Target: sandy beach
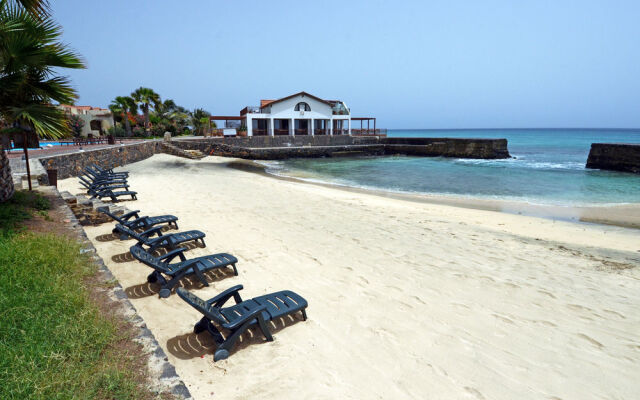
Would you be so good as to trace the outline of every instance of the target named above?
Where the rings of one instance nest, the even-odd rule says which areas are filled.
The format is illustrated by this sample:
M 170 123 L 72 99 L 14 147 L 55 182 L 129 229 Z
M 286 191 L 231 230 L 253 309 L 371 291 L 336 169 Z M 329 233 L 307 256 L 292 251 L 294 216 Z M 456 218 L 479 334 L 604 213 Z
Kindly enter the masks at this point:
M 198 162 L 161 154 L 127 166 L 131 188 L 138 192 L 138 201 L 121 203 L 146 215 L 175 214 L 182 230 L 199 229 L 206 233 L 207 247 L 189 250 L 187 257 L 225 251 L 239 258 L 237 278 L 230 270 L 209 274 L 211 285 L 203 289 L 199 283 L 185 280 L 184 285 L 206 299 L 234 285 L 244 284 L 244 299 L 283 289 L 293 290 L 308 300 L 307 322 L 298 317 L 273 327 L 275 341 L 266 343 L 256 330 L 245 336 L 229 359 L 213 363 L 213 344 L 207 333 L 193 334 L 193 325 L 201 316 L 176 295 L 161 300 L 145 279 L 151 269 L 132 259 L 127 250 L 134 242 L 115 240 L 110 234 L 113 224 L 85 228 L 88 235 L 196 399 L 297 399 L 301 398 L 340 399 L 632 399 L 640 392 L 640 311 L 640 231 L 612 226 L 583 224 L 409 200 L 278 179 L 229 167 L 230 159 L 208 157 Z M 77 178 L 59 181 L 59 189 L 81 193 Z

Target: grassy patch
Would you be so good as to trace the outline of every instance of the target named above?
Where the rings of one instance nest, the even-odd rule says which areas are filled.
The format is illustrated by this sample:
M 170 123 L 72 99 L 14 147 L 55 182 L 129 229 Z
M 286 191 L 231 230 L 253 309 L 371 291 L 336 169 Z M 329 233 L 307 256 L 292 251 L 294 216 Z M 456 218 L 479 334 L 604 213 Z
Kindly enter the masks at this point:
M 123 352 L 121 346 L 130 342 L 129 333 L 119 327 L 113 316 L 103 314 L 90 296 L 90 290 L 84 285 L 96 272 L 96 267 L 87 255 L 80 254 L 80 245 L 72 240 L 51 234 L 37 234 L 19 229 L 19 222 L 25 220 L 37 210 L 43 211 L 49 205 L 36 196 L 20 194 L 10 203 L 0 204 L 0 220 L 9 215 L 10 221 L 3 221 L 0 233 L 0 339 L 0 399 L 94 399 L 147 399 L 151 395 L 139 384 L 140 380 L 134 367 L 136 355 Z
M 8 202 L 0 204 L 0 235 L 5 235 L 19 228 L 21 222 L 27 220 L 32 216 L 33 212 L 37 212 L 44 216 L 51 207 L 50 201 L 39 193 L 30 191 L 16 191 L 14 197 Z

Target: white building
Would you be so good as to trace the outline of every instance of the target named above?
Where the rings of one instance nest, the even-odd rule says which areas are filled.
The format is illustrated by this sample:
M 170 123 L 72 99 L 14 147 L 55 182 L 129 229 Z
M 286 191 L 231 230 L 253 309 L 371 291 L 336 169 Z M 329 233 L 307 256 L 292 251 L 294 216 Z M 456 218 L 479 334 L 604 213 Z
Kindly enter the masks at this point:
M 276 100 L 261 100 L 260 106 L 249 106 L 240 111 L 240 117 L 211 116 L 211 120 L 240 121 L 241 127 L 246 127 L 246 136 L 305 135 L 351 135 L 351 117 L 349 108 L 342 101 L 334 100 L 324 100 L 305 92 L 301 92 Z
M 110 110 L 97 107 L 85 106 L 63 105 L 58 105 L 62 110 L 69 115 L 77 115 L 84 121 L 84 125 L 82 129 L 81 136 L 86 137 L 90 134 L 96 138 L 105 134 L 107 130 L 113 126 L 113 117 Z

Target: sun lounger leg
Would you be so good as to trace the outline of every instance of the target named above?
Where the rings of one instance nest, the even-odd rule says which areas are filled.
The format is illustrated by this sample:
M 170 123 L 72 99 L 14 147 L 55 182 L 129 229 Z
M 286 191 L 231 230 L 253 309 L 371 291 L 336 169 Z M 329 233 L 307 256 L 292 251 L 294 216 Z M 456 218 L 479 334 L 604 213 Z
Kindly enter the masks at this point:
M 306 321 L 307 320 L 306 309 L 302 309 L 301 312 L 302 310 L 303 321 Z
M 235 277 L 236 276 L 238 276 L 238 273 L 237 268 L 235 264 L 235 263 L 230 265 L 233 267 Z

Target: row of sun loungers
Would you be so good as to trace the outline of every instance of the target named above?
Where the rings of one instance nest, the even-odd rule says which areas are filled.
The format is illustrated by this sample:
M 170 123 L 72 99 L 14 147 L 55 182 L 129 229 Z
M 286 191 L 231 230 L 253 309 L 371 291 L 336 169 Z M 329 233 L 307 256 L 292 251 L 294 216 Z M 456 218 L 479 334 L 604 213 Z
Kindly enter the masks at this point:
M 174 215 L 148 216 L 140 216 L 140 210 L 133 211 L 123 215 L 114 215 L 107 207 L 97 209 L 117 222 L 113 231 L 121 240 L 131 238 L 138 242 L 130 248 L 131 256 L 154 270 L 147 278 L 148 283 L 160 285 L 159 296 L 163 298 L 169 297 L 172 291 L 182 279 L 188 276 L 195 276 L 205 287 L 209 285 L 204 273 L 213 269 L 232 268 L 235 276 L 238 276 L 237 258 L 227 253 L 218 253 L 189 259 L 185 256 L 186 248 L 178 246 L 188 242 L 198 243 L 205 247 L 205 234 L 197 230 L 164 234 L 167 228 L 178 228 L 177 219 Z M 307 319 L 306 313 L 307 301 L 293 291 L 282 291 L 243 301 L 239 293 L 243 289 L 243 285 L 237 285 L 208 300 L 204 300 L 182 287 L 177 287 L 176 292 L 180 298 L 204 315 L 194 326 L 194 334 L 207 331 L 218 345 L 214 353 L 214 361 L 226 359 L 241 335 L 253 326 L 257 326 L 268 342 L 274 340 L 266 322 L 301 312 L 303 320 Z M 232 297 L 236 305 L 223 307 Z M 218 328 L 228 332 L 224 337 Z
M 137 191 L 129 191 L 128 176 L 128 172 L 114 172 L 110 169 L 103 169 L 95 164 L 85 168 L 85 174 L 79 177 L 81 184 L 87 189 L 87 193 L 93 198 L 110 198 L 113 202 L 117 202 L 121 196 L 131 196 L 131 200 L 136 200 Z

